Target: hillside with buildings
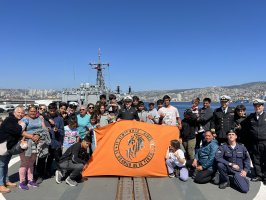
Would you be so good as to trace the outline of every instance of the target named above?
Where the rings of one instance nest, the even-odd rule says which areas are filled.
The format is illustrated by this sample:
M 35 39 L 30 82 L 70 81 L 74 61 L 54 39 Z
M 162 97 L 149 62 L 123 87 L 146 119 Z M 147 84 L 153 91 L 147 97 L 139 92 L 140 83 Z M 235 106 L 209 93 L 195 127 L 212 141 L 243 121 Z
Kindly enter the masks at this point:
M 251 100 L 255 98 L 265 98 L 266 94 L 266 81 L 260 81 L 262 82 L 244 83 L 246 84 L 227 86 L 218 86 L 202 88 L 183 89 L 167 90 L 159 90 L 147 91 L 135 92 L 131 95 L 138 95 L 142 100 L 150 102 L 156 101 L 161 98 L 166 94 L 172 97 L 172 101 L 183 102 L 190 101 L 194 98 L 199 97 L 201 100 L 205 97 L 210 97 L 214 101 L 219 101 L 219 97 L 224 94 L 228 95 L 232 97 L 232 101 L 243 100 Z M 9 100 L 21 100 L 52 99 L 61 99 L 62 92 L 58 90 L 50 89 L 0 89 L 0 101 Z
M 163 97 L 163 95 L 167 94 L 172 97 L 172 101 L 183 102 L 190 101 L 194 98 L 198 97 L 201 99 L 208 97 L 212 99 L 214 101 L 219 101 L 219 97 L 224 94 L 229 95 L 232 99 L 232 101 L 243 100 L 251 100 L 255 98 L 265 98 L 266 92 L 266 80 L 261 82 L 245 83 L 245 84 L 229 86 L 222 86 L 220 87 L 218 86 L 202 88 L 184 89 L 169 90 L 151 91 L 136 92 L 136 93 L 140 98 L 150 102 L 151 101 L 155 101 Z

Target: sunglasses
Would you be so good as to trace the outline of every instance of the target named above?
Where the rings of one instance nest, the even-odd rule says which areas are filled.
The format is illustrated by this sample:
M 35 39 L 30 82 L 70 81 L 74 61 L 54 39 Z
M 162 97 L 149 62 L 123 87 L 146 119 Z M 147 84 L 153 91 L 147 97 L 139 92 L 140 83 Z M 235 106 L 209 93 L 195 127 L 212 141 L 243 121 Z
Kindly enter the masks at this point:
M 93 109 L 95 107 L 88 107 L 89 109 Z
M 80 111 L 86 110 L 84 109 L 80 109 Z

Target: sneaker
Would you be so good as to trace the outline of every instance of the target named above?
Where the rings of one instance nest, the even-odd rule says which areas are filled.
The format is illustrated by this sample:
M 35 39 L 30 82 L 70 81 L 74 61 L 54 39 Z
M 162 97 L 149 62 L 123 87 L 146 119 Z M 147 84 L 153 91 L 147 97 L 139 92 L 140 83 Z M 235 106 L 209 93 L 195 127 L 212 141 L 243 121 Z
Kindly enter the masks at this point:
M 77 186 L 77 182 L 74 180 L 73 180 L 68 176 L 65 181 L 66 181 L 67 184 L 71 186 Z
M 63 176 L 61 172 L 62 171 L 56 170 L 55 175 L 56 184 L 57 182 L 58 184 L 62 183 L 62 178 Z
M 19 185 L 19 188 L 23 190 L 29 190 L 29 188 L 26 184 L 25 182 L 21 182 Z
M 37 187 L 39 187 L 39 185 L 34 181 L 29 181 L 28 184 L 28 186 Z
M 174 178 L 176 176 L 174 175 L 176 174 L 172 173 L 168 175 L 170 179 L 171 178 Z

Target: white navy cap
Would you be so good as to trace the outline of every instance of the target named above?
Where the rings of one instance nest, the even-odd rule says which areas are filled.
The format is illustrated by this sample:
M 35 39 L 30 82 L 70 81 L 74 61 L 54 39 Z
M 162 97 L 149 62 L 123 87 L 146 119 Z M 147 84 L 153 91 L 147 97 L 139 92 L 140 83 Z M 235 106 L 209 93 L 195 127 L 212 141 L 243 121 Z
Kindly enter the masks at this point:
M 261 99 L 254 99 L 253 101 L 253 105 L 264 105 L 265 101 Z
M 128 95 L 129 96 L 124 97 L 124 101 L 132 101 L 132 97 Z
M 70 105 L 78 106 L 78 103 L 76 102 L 69 102 L 69 106 Z
M 231 99 L 231 97 L 226 95 L 222 95 L 220 98 L 220 101 L 230 101 Z

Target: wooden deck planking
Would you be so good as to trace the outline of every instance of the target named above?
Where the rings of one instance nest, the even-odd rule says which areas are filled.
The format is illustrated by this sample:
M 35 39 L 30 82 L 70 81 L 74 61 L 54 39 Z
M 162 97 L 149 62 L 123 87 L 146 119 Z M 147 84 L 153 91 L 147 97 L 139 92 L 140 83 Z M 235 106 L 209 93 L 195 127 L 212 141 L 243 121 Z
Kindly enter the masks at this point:
M 119 182 L 117 186 L 116 200 L 134 200 L 134 196 L 133 192 L 134 194 L 133 187 L 133 181 L 131 177 L 120 177 Z
M 146 179 L 143 177 L 139 178 L 133 178 L 134 188 L 134 199 L 137 200 L 150 200 L 149 190 L 147 184 Z

